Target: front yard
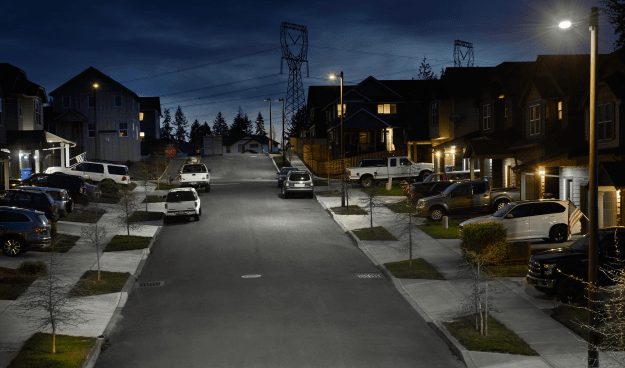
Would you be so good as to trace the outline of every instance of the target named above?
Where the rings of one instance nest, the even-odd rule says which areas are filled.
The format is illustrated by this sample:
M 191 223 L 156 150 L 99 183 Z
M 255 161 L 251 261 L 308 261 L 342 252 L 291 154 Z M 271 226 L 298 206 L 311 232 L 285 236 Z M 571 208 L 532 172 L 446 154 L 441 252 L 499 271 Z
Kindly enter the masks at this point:
M 427 221 L 422 225 L 417 228 L 429 235 L 433 238 L 438 239 L 459 239 L 459 234 L 458 225 L 463 221 L 457 220 L 450 220 L 447 229 L 444 229 L 442 221 L 438 222 Z

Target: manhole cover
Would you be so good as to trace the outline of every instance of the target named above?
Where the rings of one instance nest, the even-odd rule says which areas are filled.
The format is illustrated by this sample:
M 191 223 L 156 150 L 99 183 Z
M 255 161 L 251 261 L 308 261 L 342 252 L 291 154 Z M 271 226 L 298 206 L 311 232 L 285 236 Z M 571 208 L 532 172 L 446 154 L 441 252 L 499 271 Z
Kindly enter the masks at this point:
M 262 276 L 258 274 L 248 274 L 250 275 L 246 275 L 240 276 L 243 278 L 258 278 Z
M 359 278 L 384 278 L 384 275 L 381 273 L 356 273 L 355 275 Z
M 139 288 L 154 287 L 159 287 L 164 285 L 164 281 L 157 281 L 155 282 L 151 282 L 139 283 L 138 286 Z

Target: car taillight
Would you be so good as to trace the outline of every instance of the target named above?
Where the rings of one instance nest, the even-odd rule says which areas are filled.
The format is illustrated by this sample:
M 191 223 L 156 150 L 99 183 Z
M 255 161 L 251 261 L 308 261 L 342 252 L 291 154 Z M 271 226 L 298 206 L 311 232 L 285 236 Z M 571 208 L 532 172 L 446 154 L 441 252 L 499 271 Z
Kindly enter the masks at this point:
M 411 198 L 415 198 L 415 193 L 411 193 Z
M 82 186 L 79 190 L 79 194 L 80 192 L 82 195 L 83 191 L 83 189 Z
M 45 229 L 46 228 L 40 228 L 38 227 L 33 229 L 38 233 L 43 233 Z
M 123 176 L 122 181 L 126 181 L 127 180 L 126 176 Z
M 348 175 L 351 176 L 352 174 L 351 175 L 351 170 L 348 170 Z

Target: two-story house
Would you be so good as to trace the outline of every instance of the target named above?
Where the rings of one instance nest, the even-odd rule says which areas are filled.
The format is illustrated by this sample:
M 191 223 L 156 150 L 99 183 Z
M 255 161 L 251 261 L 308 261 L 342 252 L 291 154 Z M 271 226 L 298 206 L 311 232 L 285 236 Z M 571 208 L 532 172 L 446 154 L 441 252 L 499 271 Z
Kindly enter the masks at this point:
M 309 112 L 308 123 L 305 129 L 305 136 L 312 138 L 327 138 L 328 126 L 326 126 L 326 117 L 324 112 L 324 108 L 334 101 L 340 94 L 340 86 L 309 86 L 307 97 L 307 111 Z M 343 85 L 343 91 L 345 92 L 349 91 L 354 86 L 349 86 Z
M 153 152 L 153 141 L 160 139 L 160 118 L 163 117 L 161 110 L 160 97 L 140 97 L 140 131 L 139 135 L 141 143 L 141 154 L 144 155 Z
M 58 135 L 77 142 L 77 149 L 72 154 L 76 155 L 86 152 L 86 158 L 92 160 L 97 159 L 105 161 L 117 162 L 138 161 L 141 155 L 140 134 L 140 99 L 138 95 L 121 84 L 93 67 L 85 70 L 50 93 L 53 98 L 52 106 L 53 112 L 49 124 L 54 126 Z M 96 138 L 98 142 L 98 154 L 96 154 Z

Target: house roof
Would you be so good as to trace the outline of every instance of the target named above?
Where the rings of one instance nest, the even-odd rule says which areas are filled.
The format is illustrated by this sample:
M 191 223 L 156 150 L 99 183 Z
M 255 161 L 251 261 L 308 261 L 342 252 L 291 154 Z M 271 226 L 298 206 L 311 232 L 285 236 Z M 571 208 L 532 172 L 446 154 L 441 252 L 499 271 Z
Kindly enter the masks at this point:
M 37 96 L 41 98 L 44 103 L 48 102 L 47 96 L 44 88 L 34 83 L 27 80 L 26 73 L 22 70 L 8 63 L 0 63 L 0 74 L 2 81 L 2 88 L 5 89 L 7 93 L 30 96 Z
M 500 132 L 496 132 L 489 136 L 484 136 L 474 139 L 468 140 L 466 149 L 463 158 L 474 158 L 478 157 L 487 158 L 492 158 L 509 157 L 512 155 L 508 150 L 508 148 L 514 140 L 515 134 L 516 133 L 514 128 L 509 128 Z
M 392 127 L 388 123 L 381 119 L 376 116 L 367 110 L 363 108 L 343 120 L 343 129 L 380 129 Z M 338 129 L 341 124 L 339 123 L 332 128 Z
M 441 80 L 443 83 L 448 95 L 451 97 L 466 97 L 473 96 L 478 89 L 487 84 L 490 74 L 494 71 L 495 67 L 447 67 L 444 75 Z
M 340 86 L 309 86 L 308 93 L 308 104 L 309 108 L 324 108 L 337 99 L 340 94 Z M 354 86 L 349 86 L 343 85 L 343 92 L 344 94 L 351 90 Z
M 88 74 L 94 74 L 100 77 L 121 88 L 134 97 L 139 99 L 138 95 L 123 85 L 97 69 L 91 66 L 71 79 L 60 86 L 51 92 L 50 91 L 50 95 L 53 95 L 67 86 L 70 85 L 80 78 Z
M 80 121 L 88 120 L 88 117 L 87 117 L 79 111 L 71 108 L 66 109 L 59 113 L 55 113 L 52 106 L 45 106 L 43 110 L 44 112 L 44 121 L 47 122 L 61 121 L 63 117 L 69 117 L 73 115 Z M 64 121 L 76 120 L 74 119 L 68 119 Z
M 158 111 L 159 115 L 159 117 L 162 117 L 161 106 L 160 101 L 160 97 L 139 97 L 140 103 L 140 110 L 143 111 L 150 110 L 154 110 Z
M 491 80 L 487 89 L 492 98 L 493 97 L 503 94 L 511 100 L 513 104 L 517 104 L 522 95 L 527 83 L 530 78 L 535 67 L 535 62 L 504 62 L 495 67 L 495 69 L 491 76 Z
M 31 130 L 27 131 L 21 130 L 6 130 L 7 138 L 7 143 L 5 146 L 12 149 L 33 150 L 38 150 L 51 148 L 50 142 L 61 142 L 75 145 L 75 142 L 63 138 L 43 130 Z

